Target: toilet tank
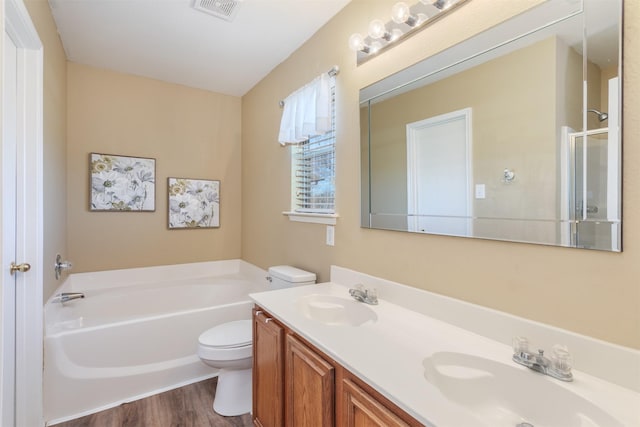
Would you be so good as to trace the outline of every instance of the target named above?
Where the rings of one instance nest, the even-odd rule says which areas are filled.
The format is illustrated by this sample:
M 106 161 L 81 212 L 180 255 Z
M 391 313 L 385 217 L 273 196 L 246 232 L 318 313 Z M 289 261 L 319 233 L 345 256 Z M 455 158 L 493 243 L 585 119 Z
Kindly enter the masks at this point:
M 271 282 L 269 286 L 272 289 L 280 289 L 295 286 L 314 284 L 316 281 L 316 274 L 290 266 L 284 265 L 269 267 L 268 271 L 269 275 L 267 279 Z

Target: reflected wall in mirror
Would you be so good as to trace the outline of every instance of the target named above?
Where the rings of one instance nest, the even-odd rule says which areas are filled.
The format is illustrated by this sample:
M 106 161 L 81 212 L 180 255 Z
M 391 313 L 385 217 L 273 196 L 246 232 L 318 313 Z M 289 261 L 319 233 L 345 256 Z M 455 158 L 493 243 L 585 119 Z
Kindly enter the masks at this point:
M 555 0 L 546 2 L 464 42 L 361 90 L 362 227 L 524 242 L 615 251 L 621 251 L 621 54 L 620 43 L 622 0 Z

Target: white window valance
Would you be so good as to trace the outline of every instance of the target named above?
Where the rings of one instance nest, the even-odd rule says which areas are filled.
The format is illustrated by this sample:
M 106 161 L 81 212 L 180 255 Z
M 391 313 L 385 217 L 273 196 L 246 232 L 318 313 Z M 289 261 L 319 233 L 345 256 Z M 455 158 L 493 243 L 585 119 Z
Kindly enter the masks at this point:
M 325 134 L 331 130 L 331 110 L 332 106 L 331 97 L 331 78 L 327 73 L 323 73 L 305 86 L 293 92 L 285 99 L 278 141 L 282 145 L 299 143 L 307 140 L 311 137 Z

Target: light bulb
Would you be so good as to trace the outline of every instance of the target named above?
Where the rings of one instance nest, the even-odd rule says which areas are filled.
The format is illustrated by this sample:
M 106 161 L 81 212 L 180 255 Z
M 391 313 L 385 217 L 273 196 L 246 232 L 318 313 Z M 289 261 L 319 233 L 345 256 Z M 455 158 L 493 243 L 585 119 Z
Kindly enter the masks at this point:
M 365 44 L 364 39 L 362 35 L 358 33 L 355 33 L 350 36 L 349 41 L 349 45 L 352 50 L 357 52 L 358 51 L 362 51 L 368 53 L 369 49 Z
M 370 49 L 372 54 L 374 54 L 378 52 L 382 47 L 382 44 L 378 41 L 373 41 L 375 42 L 371 43 Z
M 392 8 L 392 20 L 399 24 L 405 23 L 411 26 L 414 26 L 416 21 L 414 17 L 411 14 L 409 6 L 403 2 L 397 2 Z
M 428 20 L 429 16 L 423 13 L 418 13 L 417 16 L 417 20 L 416 24 L 417 26 L 421 25 Z
M 449 0 L 438 0 L 433 3 L 434 4 L 432 5 L 441 10 L 445 10 L 451 7 L 454 2 L 453 2 Z
M 399 39 L 403 34 L 402 30 L 398 29 L 400 28 L 396 28 L 392 30 L 390 36 L 390 40 L 391 42 Z
M 388 33 L 386 29 L 385 24 L 381 19 L 374 19 L 370 24 L 368 29 L 368 33 L 371 38 L 376 39 L 384 38 Z

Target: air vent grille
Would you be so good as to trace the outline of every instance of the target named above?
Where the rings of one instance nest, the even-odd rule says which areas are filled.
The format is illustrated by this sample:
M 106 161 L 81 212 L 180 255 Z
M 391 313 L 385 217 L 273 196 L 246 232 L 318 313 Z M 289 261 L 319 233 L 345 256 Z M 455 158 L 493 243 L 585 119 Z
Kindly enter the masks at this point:
M 194 0 L 193 9 L 209 14 L 228 21 L 232 21 L 236 16 L 241 0 Z

